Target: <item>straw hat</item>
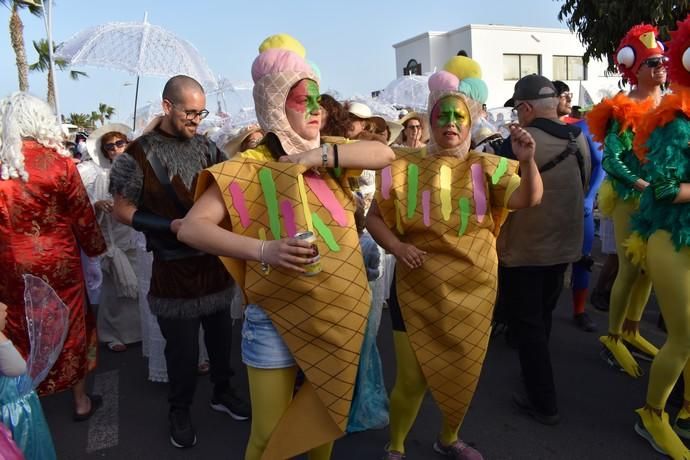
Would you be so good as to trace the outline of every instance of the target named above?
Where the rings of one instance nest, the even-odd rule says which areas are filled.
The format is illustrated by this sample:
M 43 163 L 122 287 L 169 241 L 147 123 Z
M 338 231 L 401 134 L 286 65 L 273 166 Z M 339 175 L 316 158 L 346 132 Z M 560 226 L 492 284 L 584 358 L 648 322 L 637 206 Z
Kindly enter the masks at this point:
M 102 153 L 101 146 L 101 140 L 104 135 L 110 132 L 118 132 L 124 134 L 130 141 L 130 136 L 132 131 L 130 127 L 121 123 L 110 123 L 102 126 L 92 132 L 87 139 L 86 142 L 88 152 L 94 162 L 98 165 L 104 168 L 108 168 L 111 163 L 109 158 Z
M 387 120 L 381 116 L 375 115 L 367 105 L 356 101 L 347 102 L 347 108 L 349 113 L 361 119 L 368 119 L 374 121 L 382 132 L 384 123 L 388 128 L 390 135 L 388 139 L 388 145 L 395 141 L 403 130 L 403 126 L 400 122 Z
M 262 131 L 260 126 L 257 124 L 251 124 L 240 129 L 225 143 L 222 149 L 228 156 L 230 159 L 237 155 L 240 151 L 241 144 L 251 135 L 254 133 Z
M 425 144 L 429 139 L 430 133 L 430 129 L 428 123 L 428 119 L 426 113 L 411 111 L 406 114 L 401 118 L 397 122 L 401 124 L 403 131 L 407 122 L 412 119 L 416 119 L 420 121 L 422 128 L 422 132 L 421 141 Z

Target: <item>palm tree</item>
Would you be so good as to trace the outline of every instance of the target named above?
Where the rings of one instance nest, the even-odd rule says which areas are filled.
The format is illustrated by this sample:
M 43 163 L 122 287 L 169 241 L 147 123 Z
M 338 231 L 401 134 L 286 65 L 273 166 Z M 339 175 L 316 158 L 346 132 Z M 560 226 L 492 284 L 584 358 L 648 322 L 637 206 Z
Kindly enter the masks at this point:
M 54 76 L 49 64 L 49 57 L 48 42 L 45 38 L 38 41 L 33 41 L 34 48 L 38 55 L 38 61 L 29 66 L 30 71 L 48 72 L 48 81 L 47 100 L 51 107 L 55 108 L 55 89 Z M 54 58 L 54 65 L 57 69 L 62 70 L 69 66 L 66 60 L 61 58 Z M 70 79 L 77 80 L 81 77 L 89 77 L 85 72 L 72 70 L 70 73 Z M 53 45 L 53 49 L 55 49 L 56 45 Z
M 15 53 L 17 66 L 20 91 L 28 91 L 29 87 L 28 76 L 28 67 L 24 43 L 23 30 L 23 23 L 19 15 L 19 9 L 28 8 L 31 14 L 38 16 L 42 16 L 42 5 L 41 0 L 0 0 L 0 5 L 6 6 L 11 12 L 9 24 L 11 42 Z
M 69 118 L 68 116 L 67 122 L 77 126 L 81 129 L 84 129 L 92 125 L 91 116 L 87 114 L 81 113 L 70 113 Z
M 100 115 L 99 118 L 101 125 L 105 125 L 105 120 L 110 120 L 111 118 L 115 113 L 115 109 L 112 107 L 104 103 L 99 103 L 99 106 L 98 111 Z
M 97 122 L 101 120 L 101 115 L 100 113 L 96 111 L 92 111 L 89 118 L 90 118 L 90 126 L 93 128 L 95 128 Z

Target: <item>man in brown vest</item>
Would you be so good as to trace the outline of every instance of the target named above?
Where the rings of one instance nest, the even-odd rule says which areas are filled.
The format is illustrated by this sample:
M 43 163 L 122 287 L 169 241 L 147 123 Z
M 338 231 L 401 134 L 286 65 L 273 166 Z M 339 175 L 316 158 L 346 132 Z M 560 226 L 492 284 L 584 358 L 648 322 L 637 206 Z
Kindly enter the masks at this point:
M 156 315 L 162 333 L 166 340 L 165 354 L 170 386 L 169 399 L 170 441 L 176 447 L 190 447 L 197 443 L 189 412 L 195 390 L 197 374 L 199 325 L 203 325 L 210 362 L 210 371 L 214 389 L 211 405 L 213 409 L 227 413 L 237 420 L 247 420 L 251 413 L 248 404 L 236 396 L 230 384 L 230 354 L 232 333 L 230 311 L 233 287 L 233 281 L 217 257 L 202 253 L 178 242 L 175 235 L 180 221 L 192 206 L 198 173 L 204 169 L 227 159 L 212 143 L 196 132 L 199 122 L 208 115 L 204 91 L 200 84 L 190 77 L 180 75 L 170 79 L 164 87 L 162 106 L 165 114 L 157 127 L 130 144 L 126 152 L 116 160 L 111 169 L 110 190 L 114 197 L 114 212 L 117 219 L 146 234 L 148 248 L 154 255 L 148 300 L 152 313 Z

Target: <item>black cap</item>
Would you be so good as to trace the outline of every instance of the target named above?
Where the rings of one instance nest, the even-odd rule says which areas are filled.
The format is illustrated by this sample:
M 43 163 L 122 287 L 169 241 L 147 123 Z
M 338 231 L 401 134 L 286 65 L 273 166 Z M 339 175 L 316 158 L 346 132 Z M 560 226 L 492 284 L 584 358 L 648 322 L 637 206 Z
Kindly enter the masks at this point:
M 514 88 L 514 93 L 511 99 L 513 100 L 532 100 L 559 96 L 556 89 L 550 80 L 543 76 L 535 74 L 531 74 L 524 77 L 517 81 Z M 510 100 L 505 103 L 511 102 Z

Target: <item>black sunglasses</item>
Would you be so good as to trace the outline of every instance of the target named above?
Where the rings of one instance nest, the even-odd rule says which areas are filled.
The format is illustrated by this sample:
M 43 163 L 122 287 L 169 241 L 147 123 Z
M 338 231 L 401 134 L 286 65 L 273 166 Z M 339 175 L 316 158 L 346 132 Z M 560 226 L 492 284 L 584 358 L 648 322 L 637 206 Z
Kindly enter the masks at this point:
M 124 140 L 118 140 L 118 141 L 111 143 L 107 143 L 103 145 L 104 149 L 107 151 L 115 150 L 115 148 L 122 148 L 122 147 L 127 145 L 128 142 Z
M 669 59 L 668 57 L 664 56 L 658 56 L 660 57 L 655 57 L 646 59 L 643 63 L 646 67 L 651 68 L 656 68 L 660 66 L 660 65 L 664 65 L 668 63 Z

